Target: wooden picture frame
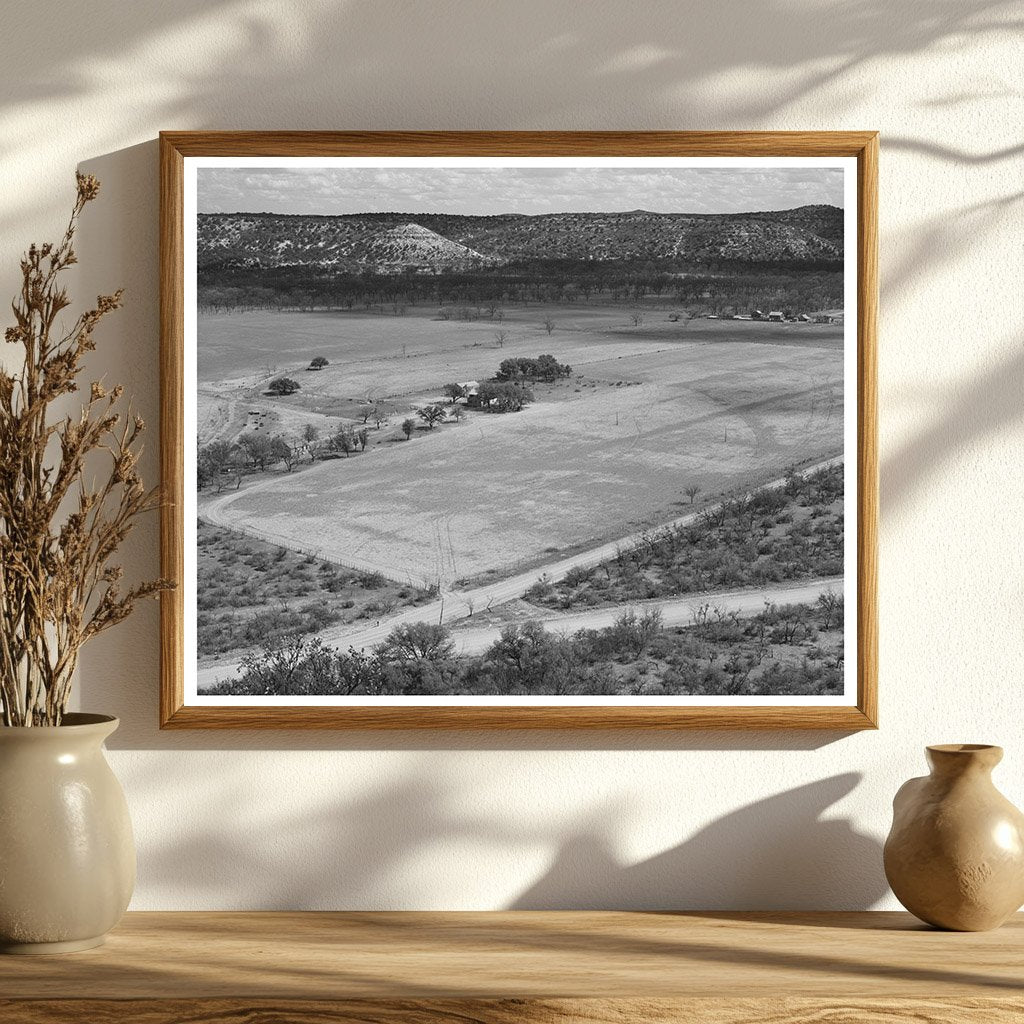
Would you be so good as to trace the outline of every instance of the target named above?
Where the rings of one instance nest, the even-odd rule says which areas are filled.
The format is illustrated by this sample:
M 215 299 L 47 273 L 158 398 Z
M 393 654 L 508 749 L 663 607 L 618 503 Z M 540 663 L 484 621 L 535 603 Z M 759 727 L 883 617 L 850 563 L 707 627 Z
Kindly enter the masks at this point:
M 878 470 L 876 424 L 877 218 L 877 132 L 212 132 L 161 132 L 160 141 L 161 466 L 164 501 L 161 518 L 162 572 L 180 586 L 161 595 L 161 682 L 160 723 L 162 728 L 500 729 L 860 729 L 877 728 L 877 570 Z M 186 344 L 186 176 L 192 158 L 326 158 L 357 157 L 609 158 L 684 158 L 747 159 L 825 158 L 854 161 L 856 205 L 856 253 L 844 248 L 846 275 L 856 268 L 856 395 L 854 399 L 847 372 L 845 402 L 856 405 L 856 583 L 846 576 L 845 593 L 856 595 L 856 624 L 845 633 L 857 646 L 855 682 L 848 678 L 843 703 L 807 704 L 781 698 L 754 705 L 737 705 L 726 698 L 700 705 L 622 703 L 466 704 L 456 706 L 408 697 L 408 703 L 334 706 L 296 702 L 270 705 L 234 696 L 235 703 L 208 706 L 187 695 L 186 673 L 195 667 L 196 650 L 186 650 L 185 544 L 194 542 L 184 520 L 186 501 L 186 452 L 194 449 L 197 438 L 185 436 Z M 846 366 L 853 365 L 846 333 Z M 852 484 L 848 455 L 845 479 Z

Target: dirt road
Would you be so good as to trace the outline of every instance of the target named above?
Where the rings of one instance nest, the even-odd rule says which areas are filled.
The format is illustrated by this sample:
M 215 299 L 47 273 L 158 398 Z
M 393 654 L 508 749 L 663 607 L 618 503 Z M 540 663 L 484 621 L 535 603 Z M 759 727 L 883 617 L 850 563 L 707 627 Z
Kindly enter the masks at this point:
M 775 604 L 814 603 L 823 592 L 843 593 L 843 576 L 779 586 L 764 590 L 737 590 L 687 595 L 680 598 L 647 601 L 537 619 L 546 631 L 568 636 L 582 629 L 601 629 L 611 627 L 624 612 L 632 610 L 639 615 L 653 609 L 661 612 L 663 626 L 685 626 L 692 622 L 695 612 L 703 605 L 709 605 L 713 610 L 749 615 L 762 611 L 765 602 Z M 485 652 L 499 637 L 501 626 L 482 627 L 460 626 L 453 633 L 458 654 L 475 655 Z
M 541 577 L 552 583 L 560 582 L 572 569 L 593 567 L 614 557 L 620 548 L 627 548 L 637 542 L 643 534 L 637 533 L 491 584 L 464 591 L 448 591 L 430 603 L 398 612 L 367 626 L 354 628 L 351 624 L 329 628 L 318 634 L 326 645 L 359 650 L 369 649 L 384 641 L 396 626 L 417 622 L 430 622 L 450 625 L 522 597 Z M 218 681 L 237 675 L 239 663 L 235 661 L 216 664 L 198 670 L 198 692 Z M 694 594 L 665 604 L 679 604 L 679 611 L 670 614 L 687 614 L 697 604 L 704 603 L 709 595 Z M 751 606 L 757 611 L 770 591 L 745 593 L 743 601 L 754 601 Z M 692 512 L 665 525 L 686 526 L 694 522 L 702 512 Z M 801 471 L 804 475 L 843 461 L 838 457 L 812 465 Z M 609 626 L 624 607 L 597 610 L 594 614 L 610 614 Z M 203 515 L 218 523 L 210 513 L 212 508 L 222 508 L 224 503 L 219 498 L 206 507 Z M 780 478 L 765 485 L 766 489 L 776 489 L 785 485 L 785 478 Z M 740 592 L 726 592 L 739 599 Z M 789 602 L 803 599 L 782 597 Z M 834 581 L 820 581 L 823 587 Z M 787 593 L 787 587 L 774 590 Z M 586 624 L 575 628 L 594 628 Z M 231 527 L 228 521 L 220 524 Z

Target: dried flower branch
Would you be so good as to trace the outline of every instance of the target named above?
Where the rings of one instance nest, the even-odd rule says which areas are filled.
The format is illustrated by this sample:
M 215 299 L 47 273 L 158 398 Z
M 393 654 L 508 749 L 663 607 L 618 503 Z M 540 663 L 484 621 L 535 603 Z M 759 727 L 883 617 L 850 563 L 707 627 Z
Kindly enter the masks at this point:
M 15 376 L 0 370 L 0 707 L 3 725 L 58 725 L 68 705 L 78 654 L 84 642 L 128 616 L 137 601 L 172 586 L 162 578 L 121 590 L 122 568 L 109 562 L 140 515 L 158 506 L 158 490 L 145 489 L 137 470 L 144 422 L 128 408 L 123 416 L 115 407 L 124 394 L 120 384 L 108 391 L 100 381 L 92 381 L 80 415 L 49 423 L 50 406 L 60 397 L 77 392 L 83 357 L 96 347 L 92 336 L 99 321 L 121 306 L 122 291 L 97 298 L 96 305 L 79 316 L 68 331 L 58 326 L 58 317 L 71 303 L 58 275 L 78 261 L 72 247 L 80 213 L 100 191 L 95 177 L 78 173 L 76 203 L 60 244 L 32 245 L 21 262 L 22 286 L 12 305 L 15 324 L 5 330 L 5 340 L 24 349 L 21 371 Z M 87 486 L 83 477 L 84 462 L 93 452 L 109 456 L 110 472 L 104 484 Z

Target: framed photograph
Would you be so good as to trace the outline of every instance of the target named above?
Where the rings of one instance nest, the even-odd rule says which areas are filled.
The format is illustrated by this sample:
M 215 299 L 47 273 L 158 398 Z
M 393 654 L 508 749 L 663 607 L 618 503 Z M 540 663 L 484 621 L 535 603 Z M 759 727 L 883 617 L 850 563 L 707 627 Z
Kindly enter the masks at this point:
M 851 730 L 876 727 L 876 132 L 489 133 L 166 132 L 161 135 L 163 573 L 179 584 L 162 598 L 162 727 L 376 728 L 785 728 Z

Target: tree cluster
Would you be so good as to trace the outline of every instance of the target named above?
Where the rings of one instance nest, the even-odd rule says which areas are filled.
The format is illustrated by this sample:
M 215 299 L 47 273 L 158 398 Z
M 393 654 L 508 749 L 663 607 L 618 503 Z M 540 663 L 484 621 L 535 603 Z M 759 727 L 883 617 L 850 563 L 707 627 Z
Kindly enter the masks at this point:
M 673 302 L 694 312 L 749 313 L 753 308 L 811 310 L 843 307 L 843 268 L 827 263 L 788 267 L 780 264 L 750 265 L 738 261 L 638 260 L 528 260 L 470 271 L 449 271 L 437 274 L 378 274 L 371 271 L 326 270 L 309 264 L 268 268 L 219 265 L 200 269 L 199 308 L 222 312 L 237 309 L 311 310 L 316 309 L 366 309 L 384 313 L 413 304 L 439 309 L 441 319 L 475 320 L 485 318 L 500 320 L 506 308 L 536 304 L 564 306 L 592 302 L 608 302 L 631 306 L 644 300 Z M 549 315 L 542 320 L 542 328 L 550 334 L 556 324 Z
M 503 360 L 499 366 L 495 379 L 500 382 L 514 381 L 549 382 L 571 375 L 571 366 L 559 363 L 551 354 L 542 354 L 536 358 L 516 357 Z
M 197 485 L 200 490 L 212 484 L 219 492 L 226 486 L 239 487 L 243 476 L 246 472 L 258 471 L 262 472 L 279 463 L 290 473 L 305 455 L 312 462 L 322 450 L 318 442 L 320 432 L 313 424 L 306 424 L 299 440 L 290 440 L 282 435 L 270 435 L 252 431 L 242 433 L 235 443 L 219 440 L 199 447 L 197 455 Z
M 532 389 L 527 384 L 516 382 L 503 382 L 493 381 L 482 383 L 478 388 L 478 399 L 480 406 L 484 411 L 500 413 L 518 412 L 535 399 Z

